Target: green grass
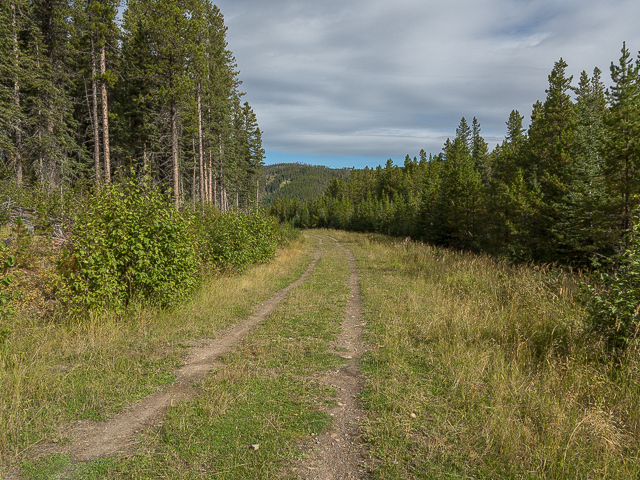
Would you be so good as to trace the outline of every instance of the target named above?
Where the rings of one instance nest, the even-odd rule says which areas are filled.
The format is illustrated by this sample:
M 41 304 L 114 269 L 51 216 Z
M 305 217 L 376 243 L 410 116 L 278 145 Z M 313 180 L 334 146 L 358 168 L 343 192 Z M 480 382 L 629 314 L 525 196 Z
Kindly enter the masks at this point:
M 322 408 L 335 405 L 336 390 L 319 384 L 316 375 L 344 364 L 344 360 L 329 347 L 340 330 L 349 291 L 346 284 L 349 271 L 346 255 L 329 240 L 322 247 L 325 254 L 307 281 L 292 291 L 283 304 L 250 334 L 246 341 L 221 358 L 222 365 L 216 369 L 201 383 L 198 395 L 169 409 L 161 427 L 145 434 L 135 455 L 127 458 L 103 459 L 78 466 L 73 477 L 80 479 L 136 479 L 177 478 L 253 479 L 282 478 L 289 462 L 301 456 L 300 441 L 324 430 L 331 424 L 331 418 Z M 251 445 L 260 445 L 256 451 Z
M 145 441 L 144 452 L 131 458 L 105 465 L 104 461 L 89 465 L 85 472 L 78 472 L 78 478 L 88 478 L 99 469 L 103 478 L 134 478 L 138 479 L 173 478 L 208 478 L 225 479 L 248 478 L 276 478 L 285 460 L 300 455 L 297 443 L 301 436 L 321 432 L 331 421 L 329 416 L 317 410 L 318 400 L 332 398 L 332 392 L 306 380 L 294 378 L 290 375 L 270 376 L 267 372 L 255 370 L 247 364 L 234 361 L 233 365 L 216 372 L 207 379 L 201 392 L 195 400 L 182 403 L 169 411 L 161 428 Z M 255 451 L 251 445 L 259 445 Z
M 68 455 L 51 455 L 37 461 L 25 461 L 20 464 L 22 476 L 30 480 L 50 480 L 58 477 L 65 472 L 71 463 L 71 461 Z
M 41 441 L 58 437 L 58 425 L 80 419 L 103 420 L 175 379 L 172 371 L 190 351 L 184 347 L 186 341 L 215 337 L 218 330 L 250 314 L 251 308 L 297 278 L 309 264 L 309 247 L 299 243 L 290 248 L 280 250 L 276 259 L 271 264 L 255 266 L 242 275 L 217 276 L 205 281 L 192 300 L 170 311 L 134 308 L 120 315 L 108 314 L 83 318 L 59 318 L 44 320 L 34 315 L 17 315 L 5 321 L 12 332 L 0 350 L 0 465 L 14 465 L 28 455 L 29 447 Z
M 372 454 L 376 459 L 372 478 L 386 479 L 471 478 L 499 479 L 638 478 L 640 467 L 638 459 L 640 424 L 640 362 L 636 358 L 620 368 L 608 363 L 601 344 L 586 331 L 583 312 L 577 300 L 578 279 L 569 273 L 541 268 L 517 267 L 485 257 L 452 252 L 377 236 L 334 232 L 335 236 L 356 254 L 361 275 L 368 340 L 373 347 L 363 364 L 369 381 L 361 397 L 368 410 L 366 437 Z

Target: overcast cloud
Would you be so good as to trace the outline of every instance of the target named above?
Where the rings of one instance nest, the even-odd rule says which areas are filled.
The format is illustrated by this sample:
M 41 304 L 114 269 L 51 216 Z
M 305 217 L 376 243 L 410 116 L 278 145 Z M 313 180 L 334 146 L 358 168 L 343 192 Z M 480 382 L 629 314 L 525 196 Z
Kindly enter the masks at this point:
M 228 27 L 228 43 L 237 60 L 246 97 L 257 114 L 269 163 L 297 160 L 336 166 L 374 166 L 388 158 L 401 159 L 406 154 L 417 155 L 420 149 L 437 154 L 447 137 L 452 137 L 462 115 L 470 122 L 475 115 L 481 123 L 483 137 L 493 146 L 504 138 L 506 121 L 511 110 L 518 109 L 528 122 L 533 102 L 544 99 L 548 73 L 560 56 L 567 62 L 575 84 L 581 71 L 599 67 L 608 82 L 610 62 L 617 61 L 624 40 L 635 56 L 640 46 L 640 0 L 447 0 L 340 0 L 217 0 Z

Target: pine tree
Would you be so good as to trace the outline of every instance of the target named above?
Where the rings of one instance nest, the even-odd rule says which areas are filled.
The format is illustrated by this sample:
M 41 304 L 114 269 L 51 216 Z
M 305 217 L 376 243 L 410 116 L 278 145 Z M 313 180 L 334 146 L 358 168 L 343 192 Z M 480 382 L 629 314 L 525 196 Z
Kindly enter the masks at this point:
M 76 96 L 86 96 L 86 102 L 76 100 L 77 121 L 82 124 L 88 122 L 87 128 L 90 132 L 86 141 L 93 142 L 93 167 L 96 184 L 100 185 L 102 177 L 108 183 L 113 169 L 110 126 L 111 104 L 110 98 L 117 75 L 110 69 L 120 53 L 118 48 L 120 33 L 115 21 L 119 2 L 115 0 L 79 0 L 75 3 L 74 18 L 75 48 L 78 54 L 78 77 L 77 82 L 82 84 Z M 91 101 L 90 103 L 87 82 L 91 85 Z M 86 103 L 86 111 L 82 106 Z
M 482 182 L 480 175 L 475 168 L 474 161 L 471 155 L 472 132 L 463 116 L 456 131 L 456 138 L 448 146 L 439 206 L 442 210 L 442 216 L 446 219 L 447 231 L 446 236 L 450 238 L 451 246 L 458 248 L 469 249 L 474 247 L 477 241 L 479 222 L 479 216 L 481 208 Z
M 190 22 L 193 4 L 176 0 L 131 0 L 124 16 L 124 29 L 140 62 L 137 66 L 142 83 L 146 85 L 148 89 L 138 100 L 157 102 L 157 106 L 168 115 L 168 131 L 170 150 L 172 187 L 175 205 L 179 208 L 181 199 L 180 136 L 181 120 L 186 110 L 185 104 L 189 92 L 193 92 L 193 77 L 190 73 L 188 64 L 195 40 L 195 30 Z
M 603 150 L 605 158 L 605 171 L 607 178 L 607 189 L 613 200 L 614 216 L 623 235 L 629 233 L 632 226 L 632 212 L 637 203 L 633 196 L 640 191 L 640 97 L 639 64 L 633 62 L 625 43 L 623 45 L 618 65 L 612 63 L 610 68 L 613 84 L 606 96 L 610 106 L 605 125 L 606 138 Z
M 614 240 L 611 235 L 612 226 L 607 215 L 609 199 L 605 189 L 604 160 L 602 153 L 604 138 L 604 123 L 607 112 L 604 88 L 601 78 L 601 71 L 596 68 L 591 79 L 583 70 L 577 89 L 575 87 L 576 99 L 575 109 L 576 115 L 572 156 L 571 179 L 567 192 L 561 202 L 561 217 L 558 224 L 558 230 L 565 248 L 563 252 L 567 260 L 582 264 L 588 263 L 592 253 L 609 251 Z
M 22 172 L 24 151 L 23 136 L 26 125 L 26 118 L 22 107 L 21 90 L 25 88 L 24 53 L 24 47 L 20 41 L 20 34 L 24 29 L 24 24 L 28 21 L 26 16 L 28 5 L 22 2 L 12 1 L 3 3 L 0 7 L 0 152 L 7 156 L 12 158 L 13 167 L 16 173 L 16 182 L 19 187 L 22 183 Z
M 491 153 L 493 166 L 491 180 L 487 188 L 488 199 L 487 204 L 486 230 L 482 241 L 483 247 L 488 252 L 521 261 L 532 259 L 530 235 L 530 230 L 534 214 L 533 205 L 536 205 L 536 197 L 525 177 L 525 171 L 527 151 L 527 140 L 522 123 L 523 118 L 517 110 L 513 110 L 506 123 L 507 129 L 506 139 Z M 543 104 L 538 103 L 540 111 Z
M 533 226 L 532 247 L 535 251 L 534 256 L 547 261 L 556 260 L 558 249 L 562 241 L 562 236 L 557 227 L 560 219 L 562 198 L 566 195 L 569 182 L 571 182 L 573 130 L 575 126 L 575 111 L 570 95 L 572 77 L 566 77 L 565 72 L 568 65 L 561 58 L 555 65 L 549 77 L 549 85 L 545 102 L 540 106 L 535 106 L 528 137 L 529 158 L 526 173 L 533 191 L 540 191 L 540 201 L 536 203 L 540 209 L 533 217 Z
M 32 150 L 35 157 L 35 172 L 38 180 L 52 190 L 62 182 L 75 176 L 73 157 L 78 155 L 80 150 L 75 137 L 76 122 L 73 116 L 73 91 L 72 67 L 75 56 L 73 45 L 70 41 L 72 34 L 70 19 L 72 15 L 71 4 L 66 0 L 35 0 L 33 4 L 33 21 L 37 26 L 38 38 L 34 37 L 32 46 L 35 50 L 35 67 L 39 74 L 33 83 L 29 116 L 34 120 L 35 131 L 31 132 Z
M 471 153 L 474 163 L 475 170 L 479 173 L 484 183 L 488 183 L 491 176 L 490 158 L 488 154 L 488 145 L 480 134 L 481 130 L 480 124 L 474 116 L 472 123 Z

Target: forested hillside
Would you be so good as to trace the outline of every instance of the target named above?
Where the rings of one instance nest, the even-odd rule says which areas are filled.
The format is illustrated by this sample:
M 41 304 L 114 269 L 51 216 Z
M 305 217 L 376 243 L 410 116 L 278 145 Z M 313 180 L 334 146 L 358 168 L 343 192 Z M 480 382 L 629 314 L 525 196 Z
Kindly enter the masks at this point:
M 275 198 L 297 198 L 302 201 L 310 200 L 324 193 L 333 178 L 348 178 L 351 168 L 334 169 L 323 166 L 319 166 L 296 163 L 265 165 L 260 181 L 260 192 L 261 203 L 267 206 L 271 204 Z
M 148 170 L 154 183 L 171 192 L 176 204 L 196 200 L 217 205 L 224 211 L 233 206 L 244 206 L 256 199 L 256 181 L 264 154 L 256 118 L 249 104 L 243 101 L 235 58 L 227 47 L 225 21 L 219 9 L 206 0 L 128 0 L 120 22 L 116 18 L 120 0 L 73 0 L 69 1 L 7 0 L 0 5 L 0 167 L 3 178 L 12 180 L 18 187 L 39 184 L 48 190 L 108 183 L 123 167 Z
M 640 192 L 640 61 L 635 61 L 624 45 L 619 61 L 610 65 L 612 86 L 606 90 L 597 67 L 591 76 L 583 71 L 576 85 L 566 73 L 567 65 L 562 59 L 556 62 L 550 75 L 545 100 L 534 103 L 528 130 L 523 127 L 523 116 L 517 111 L 512 111 L 507 122 L 506 139 L 490 152 L 481 134 L 480 124 L 476 118 L 470 123 L 462 117 L 453 139 L 447 140 L 441 153 L 431 157 L 422 150 L 417 158 L 406 157 L 403 167 L 395 165 L 389 160 L 384 168 L 354 170 L 348 180 L 334 179 L 325 193 L 317 199 L 302 203 L 293 198 L 274 201 L 271 212 L 302 227 L 314 226 L 378 232 L 424 240 L 433 244 L 474 251 L 483 251 L 521 261 L 556 262 L 585 266 L 597 254 L 610 255 L 631 230 Z

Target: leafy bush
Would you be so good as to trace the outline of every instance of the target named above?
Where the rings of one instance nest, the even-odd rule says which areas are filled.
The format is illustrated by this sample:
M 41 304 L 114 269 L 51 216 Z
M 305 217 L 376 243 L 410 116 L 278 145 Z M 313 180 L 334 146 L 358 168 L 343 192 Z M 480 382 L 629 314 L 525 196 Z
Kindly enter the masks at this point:
M 200 215 L 200 233 L 202 249 L 203 261 L 212 265 L 217 269 L 242 271 L 253 263 L 263 263 L 272 259 L 278 244 L 279 235 L 277 221 L 261 210 L 250 214 L 235 212 L 220 213 L 217 209 L 210 208 Z
M 282 245 L 288 245 L 292 242 L 299 240 L 301 237 L 301 230 L 293 225 L 292 226 L 292 222 L 280 222 L 279 227 L 279 243 Z
M 631 346 L 638 346 L 640 338 L 640 223 L 636 222 L 627 238 L 625 243 L 617 254 L 612 257 L 600 262 L 594 262 L 596 269 L 593 283 L 584 286 L 588 294 L 587 307 L 594 329 L 603 336 L 613 350 L 621 351 Z
M 0 319 L 3 319 L 15 312 L 10 304 L 12 296 L 7 289 L 13 281 L 13 277 L 7 274 L 10 268 L 14 267 L 16 264 L 15 256 L 7 253 L 6 249 L 3 245 L 0 249 L 0 254 L 3 258 L 0 268 L 2 271 L 2 275 L 0 278 Z M 10 332 L 10 330 L 1 327 L 0 332 L 0 345 L 2 344 Z
M 135 300 L 145 301 L 164 306 L 172 304 L 184 298 L 196 286 L 199 269 L 192 214 L 178 212 L 168 199 L 153 187 L 146 184 L 138 184 L 135 178 L 129 178 L 119 184 L 106 186 L 95 195 L 88 198 L 74 220 L 72 244 L 69 250 L 65 252 L 59 265 L 64 281 L 62 291 L 64 300 L 71 304 L 91 308 L 110 306 L 119 309 Z

